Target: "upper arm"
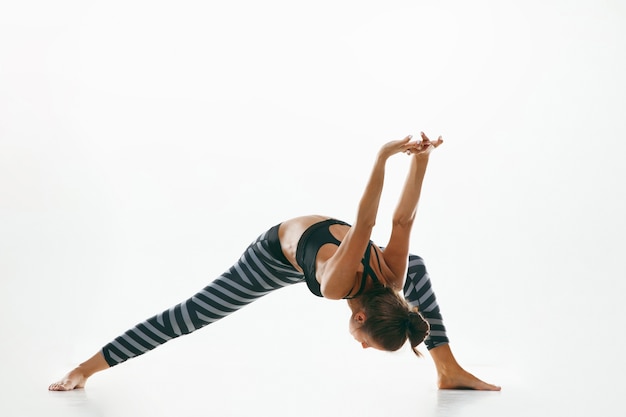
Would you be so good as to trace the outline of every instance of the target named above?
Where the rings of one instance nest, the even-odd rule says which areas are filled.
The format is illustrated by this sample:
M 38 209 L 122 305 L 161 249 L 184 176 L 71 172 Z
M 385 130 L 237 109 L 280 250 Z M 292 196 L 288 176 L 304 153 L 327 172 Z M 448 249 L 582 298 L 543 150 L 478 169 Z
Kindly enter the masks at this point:
M 387 266 L 391 271 L 392 275 L 387 281 L 394 289 L 399 289 L 403 288 L 408 262 L 411 225 L 399 223 L 394 223 L 390 239 L 388 245 L 384 248 L 383 255 L 384 260 Z
M 334 255 L 327 260 L 320 272 L 319 280 L 322 293 L 325 298 L 334 299 L 340 299 L 346 296 L 355 286 L 356 276 L 361 260 L 369 242 L 373 226 L 360 225 L 356 222 L 349 230 L 342 241 Z

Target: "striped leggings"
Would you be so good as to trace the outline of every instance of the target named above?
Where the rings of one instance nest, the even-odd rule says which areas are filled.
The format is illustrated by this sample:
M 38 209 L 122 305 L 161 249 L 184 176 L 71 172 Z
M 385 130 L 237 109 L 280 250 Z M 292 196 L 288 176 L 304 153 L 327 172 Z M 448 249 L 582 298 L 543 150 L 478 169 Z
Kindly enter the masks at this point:
M 304 276 L 287 261 L 282 253 L 278 239 L 278 225 L 257 238 L 246 250 L 241 257 L 231 268 L 189 299 L 135 326 L 103 347 L 102 352 L 107 363 L 111 367 L 151 350 L 172 339 L 192 332 L 218 320 L 234 312 L 261 297 L 275 290 L 292 284 L 304 282 Z M 404 288 L 404 295 L 410 305 L 419 307 L 421 313 L 430 324 L 431 332 L 424 342 L 429 350 L 448 341 L 441 315 L 422 258 L 410 254 L 407 279 Z

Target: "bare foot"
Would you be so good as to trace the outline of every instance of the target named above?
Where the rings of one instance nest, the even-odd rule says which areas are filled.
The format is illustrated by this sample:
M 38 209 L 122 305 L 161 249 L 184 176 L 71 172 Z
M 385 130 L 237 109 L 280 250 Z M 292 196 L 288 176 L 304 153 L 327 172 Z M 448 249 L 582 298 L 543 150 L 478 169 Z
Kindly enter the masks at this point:
M 109 368 L 109 366 L 101 352 L 96 352 L 91 358 L 84 362 L 67 374 L 64 378 L 57 382 L 50 385 L 48 389 L 51 391 L 66 391 L 75 389 L 84 388 L 87 379 L 95 373 L 103 370 Z
M 87 378 L 85 375 L 83 370 L 79 367 L 77 367 L 63 378 L 59 381 L 50 385 L 48 389 L 51 391 L 68 391 L 70 390 L 84 388 Z
M 502 387 L 484 382 L 468 372 L 459 367 L 453 371 L 449 371 L 445 373 L 439 373 L 438 380 L 438 385 L 439 389 L 466 389 L 477 390 L 496 391 L 500 391 Z
M 438 376 L 438 385 L 439 389 L 470 389 L 477 390 L 500 391 L 501 387 L 487 383 L 477 378 L 463 369 L 458 363 L 452 353 L 450 346 L 446 343 L 438 346 L 429 351 L 436 365 Z

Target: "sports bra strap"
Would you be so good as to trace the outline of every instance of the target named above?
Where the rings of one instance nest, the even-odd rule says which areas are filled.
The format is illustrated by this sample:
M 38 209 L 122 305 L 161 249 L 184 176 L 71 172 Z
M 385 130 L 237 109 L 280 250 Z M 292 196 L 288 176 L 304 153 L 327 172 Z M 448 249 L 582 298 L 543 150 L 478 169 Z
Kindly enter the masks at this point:
M 380 282 L 370 265 L 370 260 L 372 248 L 372 242 L 370 241 L 361 262 L 362 262 L 364 269 L 362 277 L 360 286 L 358 290 L 354 295 L 350 296 L 350 294 L 354 289 L 353 287 L 343 299 L 349 299 L 354 298 L 362 294 L 365 288 L 367 281 L 368 274 L 371 277 L 374 284 L 378 284 Z M 380 264 L 377 252 L 375 252 L 376 257 Z

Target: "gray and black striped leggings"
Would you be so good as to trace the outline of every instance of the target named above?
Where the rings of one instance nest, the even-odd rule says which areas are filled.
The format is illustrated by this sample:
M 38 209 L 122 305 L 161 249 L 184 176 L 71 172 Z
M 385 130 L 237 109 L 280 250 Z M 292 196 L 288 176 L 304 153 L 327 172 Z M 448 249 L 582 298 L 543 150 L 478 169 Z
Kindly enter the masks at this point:
M 304 276 L 287 261 L 282 253 L 278 237 L 278 225 L 258 237 L 246 250 L 238 261 L 231 268 L 189 299 L 135 326 L 102 348 L 102 352 L 107 362 L 111 367 L 144 353 L 176 337 L 193 332 L 230 314 L 272 291 L 292 284 L 304 282 Z M 422 259 L 415 255 L 410 255 L 409 260 L 407 277 L 404 288 L 404 296 L 410 305 L 419 307 L 420 311 L 431 326 L 431 332 L 424 342 L 429 350 L 448 341 L 436 299 L 431 287 L 430 280 Z

